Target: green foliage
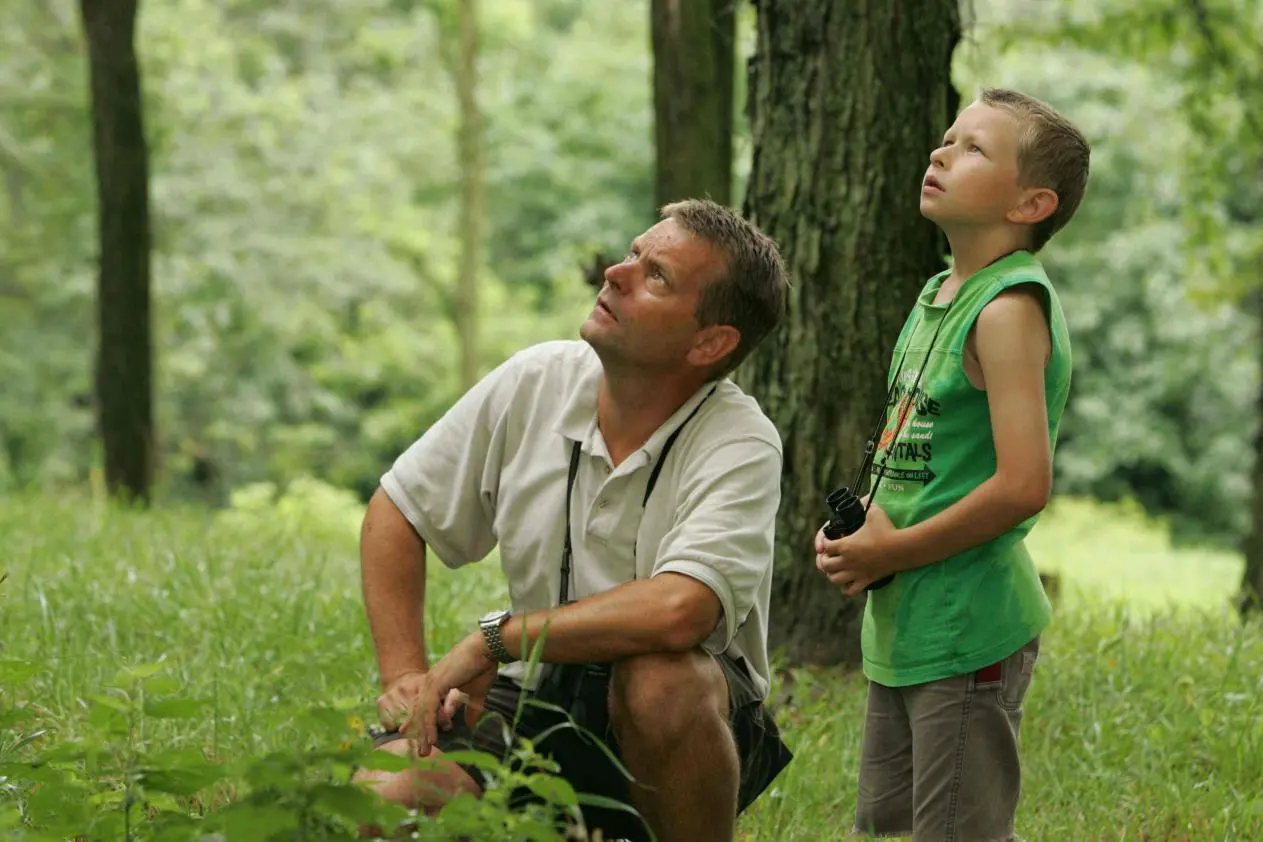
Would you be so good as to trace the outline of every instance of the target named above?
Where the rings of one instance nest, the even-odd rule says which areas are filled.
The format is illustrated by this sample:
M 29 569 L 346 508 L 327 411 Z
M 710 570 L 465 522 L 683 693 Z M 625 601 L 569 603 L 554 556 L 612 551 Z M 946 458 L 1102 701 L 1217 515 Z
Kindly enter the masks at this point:
M 165 496 L 224 503 L 237 485 L 310 473 L 366 496 L 392 458 L 456 399 L 457 343 L 451 317 L 457 253 L 454 95 L 442 62 L 441 4 L 364 0 L 278 6 L 249 1 L 182 0 L 143 7 L 138 35 L 152 154 L 158 425 Z M 647 30 L 635 3 L 605 10 L 567 1 L 489 3 L 485 15 L 481 97 L 488 112 L 488 260 L 482 274 L 481 369 L 486 370 L 526 343 L 574 334 L 591 301 L 578 268 L 597 248 L 618 253 L 651 215 L 652 144 L 645 44 L 628 34 Z M 74 4 L 54 0 L 24 6 L 0 38 L 0 172 L 9 188 L 0 210 L 0 373 L 7 384 L 0 412 L 0 489 L 85 482 L 96 460 L 92 416 L 94 183 L 87 135 L 85 70 Z
M 7 538 L 0 583 L 0 625 L 25 630 L 0 642 L 0 835 L 13 840 L 62 839 L 79 832 L 100 839 L 183 840 L 350 839 L 361 822 L 389 828 L 419 819 L 388 808 L 348 781 L 356 764 L 398 768 L 409 762 L 369 751 L 361 729 L 375 714 L 373 656 L 359 600 L 355 539 L 358 503 L 309 481 L 270 504 L 243 493 L 237 509 L 212 517 L 198 510 L 130 511 L 76 499 L 8 498 L 0 508 L 0 532 Z M 1240 562 L 1171 550 L 1164 535 L 1135 511 L 1062 500 L 1032 534 L 1032 550 L 1040 564 L 1062 574 L 1064 596 L 1045 642 L 1023 728 L 1026 768 L 1020 830 L 1027 839 L 1245 839 L 1263 831 L 1256 784 L 1263 775 L 1263 697 L 1258 693 L 1263 651 L 1259 627 L 1240 625 L 1227 607 Z M 743 841 L 835 838 L 852 812 L 865 688 L 858 677 L 805 669 L 776 684 L 777 715 L 796 760 L 739 824 Z M 417 824 L 421 839 L 561 839 L 551 824 L 580 800 L 529 747 L 518 757 L 461 756 L 503 777 L 482 801 L 457 800 L 437 819 Z M 435 657 L 467 633 L 477 615 L 505 599 L 495 560 L 456 572 L 430 565 L 426 641 Z M 522 788 L 546 800 L 528 810 L 509 801 Z M 1116 567 L 1105 602 L 1101 568 Z
M 482 799 L 458 798 L 431 820 L 386 804 L 350 778 L 355 768 L 399 770 L 431 764 L 372 751 L 362 724 L 375 714 L 373 659 L 358 600 L 355 540 L 362 506 L 343 491 L 309 481 L 294 485 L 273 503 L 266 488 L 241 493 L 235 508 L 211 518 L 196 511 L 133 512 L 83 501 L 8 500 L 0 513 L 0 531 L 14 538 L 6 562 L 12 575 L 0 584 L 0 607 L 5 628 L 23 627 L 28 634 L 3 640 L 0 656 L 0 826 L 15 841 L 73 837 L 146 840 L 287 840 L 353 839 L 361 825 L 386 829 L 416 824 L 419 839 L 562 840 L 561 821 L 577 822 L 580 796 L 555 774 L 557 766 L 527 745 L 506 758 L 471 752 L 448 757 L 489 771 L 497 780 Z M 480 611 L 503 600 L 502 588 L 484 573 L 457 577 L 440 567 L 431 572 L 430 646 L 441 650 L 465 634 Z M 535 803 L 519 804 L 522 791 L 538 796 Z
M 1257 318 L 1239 302 L 1244 277 L 1256 278 L 1262 208 L 1241 189 L 1241 161 L 1263 162 L 1263 138 L 1250 138 L 1243 110 L 1262 87 L 1232 86 L 1222 65 L 1212 62 L 1191 10 L 1199 4 L 1181 1 L 1037 3 L 1016 0 L 978 0 L 971 35 L 957 52 L 957 76 L 966 99 L 979 84 L 1014 87 L 1050 101 L 1079 124 L 1093 145 L 1093 170 L 1086 198 L 1077 215 L 1042 254 L 1066 308 L 1076 355 L 1071 401 L 1063 421 L 1056 468 L 1057 490 L 1112 500 L 1135 498 L 1153 513 L 1170 517 L 1175 539 L 1234 543 L 1248 532 L 1252 438 L 1259 426 L 1255 403 L 1259 378 Z M 1215 31 L 1257 29 L 1258 3 L 1211 2 Z
M 252 0 L 180 0 L 143 6 L 138 34 L 152 155 L 160 495 L 229 506 L 237 489 L 260 483 L 280 490 L 307 476 L 366 498 L 391 460 L 457 399 L 458 344 L 452 319 L 457 253 L 456 103 L 446 62 L 452 0 L 348 0 L 276 5 Z M 1083 124 L 1095 147 L 1092 185 L 1079 215 L 1043 255 L 1067 305 L 1077 362 L 1056 465 L 1059 492 L 1132 499 L 1173 520 L 1175 538 L 1236 542 L 1249 530 L 1249 444 L 1257 429 L 1258 319 L 1249 313 L 1262 254 L 1263 51 L 1256 49 L 1263 5 L 1249 0 L 971 0 L 972 24 L 956 55 L 957 80 L 966 98 L 978 83 L 1013 85 L 1045 97 Z M 591 301 L 578 270 L 598 250 L 614 256 L 652 219 L 652 114 L 647 4 L 542 0 L 484 3 L 479 100 L 487 116 L 487 242 L 481 279 L 483 371 L 530 342 L 574 334 Z M 0 465 L 0 490 L 91 485 L 99 463 L 92 411 L 95 226 L 85 63 L 74 2 L 43 0 L 16 5 L 0 38 Z M 738 74 L 735 178 L 740 196 L 749 159 L 743 74 Z M 754 8 L 740 4 L 740 49 L 749 55 Z

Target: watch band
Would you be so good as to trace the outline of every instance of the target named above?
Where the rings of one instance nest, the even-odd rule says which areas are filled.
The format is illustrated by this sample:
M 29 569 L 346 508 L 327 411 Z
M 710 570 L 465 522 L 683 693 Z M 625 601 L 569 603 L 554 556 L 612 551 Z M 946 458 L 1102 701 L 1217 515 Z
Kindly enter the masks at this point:
M 479 623 L 485 643 L 493 658 L 498 662 L 504 664 L 510 663 L 516 660 L 505 648 L 501 636 L 501 629 L 511 616 L 508 611 L 497 612 L 482 619 Z

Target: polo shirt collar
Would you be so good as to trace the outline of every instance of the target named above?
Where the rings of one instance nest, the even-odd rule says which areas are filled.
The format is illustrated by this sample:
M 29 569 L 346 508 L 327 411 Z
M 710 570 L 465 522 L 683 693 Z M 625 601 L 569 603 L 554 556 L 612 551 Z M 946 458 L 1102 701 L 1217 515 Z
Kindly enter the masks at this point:
M 580 442 L 584 452 L 591 452 L 592 443 L 597 432 L 597 395 L 603 372 L 598 360 L 596 365 L 585 371 L 569 394 L 561 397 L 564 401 L 554 430 L 569 440 Z M 706 382 L 655 431 L 638 451 L 645 462 L 651 463 L 656 459 L 670 436 L 711 391 L 719 387 L 721 382 Z

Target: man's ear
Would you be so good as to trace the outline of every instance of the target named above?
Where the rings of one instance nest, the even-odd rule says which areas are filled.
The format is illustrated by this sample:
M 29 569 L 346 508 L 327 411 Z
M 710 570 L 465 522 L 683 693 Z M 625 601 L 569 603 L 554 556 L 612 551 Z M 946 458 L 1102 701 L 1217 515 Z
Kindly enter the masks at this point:
M 1008 212 L 1007 217 L 1009 221 L 1021 224 L 1036 224 L 1046 219 L 1056 211 L 1059 203 L 1059 199 L 1055 191 L 1049 188 L 1032 188 L 1024 192 L 1022 200 L 1012 209 Z
M 732 325 L 713 325 L 701 330 L 686 359 L 693 365 L 702 368 L 710 368 L 721 361 L 738 347 L 741 336 L 740 331 Z

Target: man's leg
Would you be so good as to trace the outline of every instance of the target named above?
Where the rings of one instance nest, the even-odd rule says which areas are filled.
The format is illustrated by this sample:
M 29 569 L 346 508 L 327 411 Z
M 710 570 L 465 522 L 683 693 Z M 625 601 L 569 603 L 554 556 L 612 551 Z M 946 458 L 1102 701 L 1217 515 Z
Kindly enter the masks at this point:
M 735 836 L 740 770 L 736 744 L 729 726 L 729 690 L 722 671 L 715 659 L 697 649 L 687 653 L 664 653 L 634 657 L 615 663 L 610 691 L 610 715 L 622 760 L 636 782 L 629 785 L 631 802 L 651 826 L 660 842 L 730 842 Z
M 453 798 L 464 792 L 480 797 L 483 791 L 475 773 L 455 763 L 444 762 L 398 771 L 359 769 L 353 780 L 372 782 L 372 788 L 388 801 L 434 814 Z M 446 751 L 473 749 L 487 752 L 499 758 L 506 753 L 500 722 L 512 722 L 518 704 L 520 692 L 515 683 L 499 677 L 489 689 L 484 702 L 484 714 L 473 727 L 465 723 L 465 709 L 462 704 L 456 712 L 451 730 L 438 730 L 438 744 L 427 757 L 438 758 Z M 377 749 L 405 757 L 410 751 L 410 743 L 395 730 L 375 738 Z
M 372 789 L 382 796 L 384 800 L 413 809 L 420 809 L 431 815 L 435 814 L 451 799 L 465 791 L 477 797 L 481 795 L 481 788 L 459 764 L 444 762 L 436 764 L 428 762 L 423 765 L 395 772 L 383 770 L 359 769 L 353 777 L 354 781 L 372 782 Z M 411 749 L 407 739 L 400 738 L 383 744 L 378 750 L 405 757 Z M 428 758 L 440 758 L 443 752 L 433 747 Z
M 1014 820 L 1020 794 L 1021 773 L 1019 738 L 1023 699 L 1030 685 L 1039 646 L 1038 637 L 1004 660 L 974 673 L 906 688 L 905 697 L 914 732 L 914 842 L 1010 842 L 1015 839 Z

